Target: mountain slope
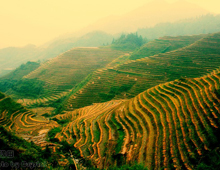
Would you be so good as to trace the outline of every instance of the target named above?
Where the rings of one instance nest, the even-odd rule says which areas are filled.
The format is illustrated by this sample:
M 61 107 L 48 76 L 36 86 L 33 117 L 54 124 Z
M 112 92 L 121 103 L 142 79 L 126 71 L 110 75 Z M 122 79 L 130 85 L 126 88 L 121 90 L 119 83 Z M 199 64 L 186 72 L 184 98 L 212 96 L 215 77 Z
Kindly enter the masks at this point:
M 4 77 L 4 75 L 1 79 L 0 77 L 0 80 L 6 80 L 4 79 L 13 80 L 18 80 L 22 79 L 22 77 L 28 74 L 36 69 L 40 66 L 40 63 L 38 62 L 34 62 L 28 61 L 27 63 L 23 64 L 19 67 L 10 73 L 8 74 Z
M 76 86 L 94 71 L 105 66 L 110 63 L 114 64 L 114 61 L 117 61 L 117 58 L 123 58 L 124 55 L 127 55 L 126 52 L 122 52 L 117 50 L 113 50 L 110 48 L 97 48 L 74 48 L 64 53 L 49 61 L 44 63 L 39 67 L 35 70 L 26 75 L 12 86 L 9 81 L 8 90 L 7 88 L 4 92 L 9 95 L 11 95 L 16 99 L 23 99 L 18 101 L 29 105 L 32 104 L 38 104 L 47 102 L 55 101 L 61 98 L 69 93 L 72 88 Z M 6 75 L 2 81 L 7 80 L 7 76 Z
M 66 140 L 71 143 L 80 150 L 82 156 L 87 157 L 93 161 L 97 166 L 102 168 L 112 164 L 120 154 L 126 163 L 137 161 L 142 162 L 150 169 L 195 169 L 200 160 L 203 156 L 219 146 L 219 135 L 218 137 L 220 123 L 219 119 L 220 113 L 219 99 L 220 75 L 219 69 L 212 73 L 206 76 L 199 78 L 190 78 L 178 80 L 156 86 L 145 91 L 132 99 L 112 105 L 115 101 L 95 105 L 83 108 L 61 115 L 57 115 L 56 118 L 62 120 L 68 120 L 71 122 L 63 128 L 62 132 L 55 136 L 60 140 Z
M 15 68 L 28 61 L 33 60 L 37 61 L 37 55 L 43 51 L 41 49 L 37 49 L 37 47 L 33 45 L 28 45 L 22 48 L 11 47 L 2 49 L 0 49 L 0 75 L 2 76 L 10 71 L 15 69 Z M 4 70 L 6 70 L 4 74 L 3 73 Z
M 220 63 L 219 59 L 220 55 L 219 49 L 220 33 L 215 33 L 217 34 L 212 34 L 186 47 L 165 53 L 163 53 L 148 57 L 140 59 L 128 61 L 123 64 L 113 67 L 107 67 L 107 68 L 98 70 L 94 72 L 90 80 L 80 89 L 71 94 L 71 96 L 63 102 L 64 106 L 64 109 L 70 110 L 79 108 L 90 105 L 93 103 L 97 103 L 111 100 L 112 99 L 124 99 L 133 97 L 147 89 L 159 84 L 163 83 L 184 77 L 192 77 L 190 78 L 201 76 L 219 67 Z
M 71 36 L 67 38 L 63 38 L 61 37 L 46 44 L 42 46 L 38 47 L 37 47 L 33 45 L 28 45 L 24 47 L 19 48 L 15 47 L 10 47 L 2 49 L 0 49 L 0 76 L 2 76 L 15 69 L 22 64 L 26 63 L 28 61 L 37 61 L 39 60 L 44 61 L 48 59 L 53 58 L 62 53 L 74 47 L 94 47 L 101 46 L 104 44 L 109 44 L 112 42 L 113 36 L 104 32 L 100 31 L 95 31 L 84 34 L 80 37 L 75 37 Z
M 132 54 L 130 58 L 132 60 L 138 59 L 155 55 L 160 53 L 164 53 L 172 51 L 180 48 L 185 47 L 206 36 L 206 35 L 195 35 L 191 36 L 180 36 L 174 37 L 168 36 L 157 39 L 149 42 L 145 44 L 139 49 Z
M 57 126 L 56 122 L 45 119 L 44 117 L 29 110 L 23 106 L 21 104 L 17 103 L 8 96 L 7 96 L 0 92 L 0 125 L 5 127 L 7 130 L 15 132 L 18 135 L 26 134 L 32 135 L 36 135 L 42 130 L 47 130 Z

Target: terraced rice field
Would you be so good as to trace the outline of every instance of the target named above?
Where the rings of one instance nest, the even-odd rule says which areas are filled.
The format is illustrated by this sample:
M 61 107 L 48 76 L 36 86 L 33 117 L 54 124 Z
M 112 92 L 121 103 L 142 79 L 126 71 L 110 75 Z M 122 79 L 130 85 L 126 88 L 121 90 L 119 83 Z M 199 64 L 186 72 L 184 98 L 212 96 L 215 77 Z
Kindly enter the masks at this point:
M 123 156 L 127 162 L 132 162 L 136 161 L 140 163 L 144 163 L 149 169 L 159 169 L 163 168 L 168 169 L 195 169 L 195 166 L 203 155 L 208 151 L 212 149 L 219 143 L 220 111 L 219 99 L 220 76 L 219 70 L 216 70 L 210 74 L 199 78 L 187 78 L 173 81 L 150 88 L 131 99 L 122 101 L 118 100 L 94 105 L 86 107 L 61 115 L 57 115 L 56 118 L 61 119 L 67 119 L 71 122 L 61 130 L 63 131 L 58 133 L 56 137 L 60 140 L 66 140 L 80 150 L 82 156 L 91 159 L 97 166 L 102 168 L 112 163 L 112 157 L 119 154 Z M 108 146 L 108 152 L 106 149 Z
M 63 53 L 51 60 L 43 64 L 35 70 L 31 72 L 27 75 L 22 78 L 27 79 L 33 79 L 37 78 L 39 80 L 44 82 L 44 90 L 40 97 L 44 98 L 45 97 L 57 95 L 72 89 L 75 85 L 79 83 L 86 77 L 91 73 L 96 70 L 104 67 L 111 62 L 119 57 L 124 55 L 126 53 L 120 51 L 109 49 L 111 48 L 103 48 L 74 48 Z
M 108 67 L 101 69 L 99 69 L 93 73 L 88 82 L 75 92 L 70 95 L 69 99 L 65 101 L 65 105 L 67 110 L 72 110 L 91 105 L 92 103 L 96 103 L 108 101 L 112 99 L 128 99 L 133 97 L 144 91 L 157 85 L 163 83 L 177 79 L 188 77 L 189 78 L 194 78 L 205 74 L 213 70 L 218 68 L 220 65 L 220 33 L 215 33 L 217 34 L 212 34 L 205 37 L 186 47 L 181 48 L 176 50 L 164 53 L 157 54 L 153 56 L 143 58 L 135 60 L 129 60 L 121 64 L 112 67 Z M 119 89 L 124 86 L 129 87 L 125 90 L 119 90 L 111 96 L 108 95 L 111 93 L 112 88 Z M 190 38 L 187 43 L 183 41 L 183 44 L 188 43 L 192 41 Z M 177 41 L 181 41 L 176 37 Z
M 66 91 L 68 92 L 63 92 L 59 94 L 50 96 L 51 97 L 44 97 L 36 99 L 19 99 L 16 101 L 24 106 L 29 107 L 34 107 L 45 104 L 52 103 L 62 98 L 63 97 L 64 97 L 69 94 L 70 91 Z
M 49 120 L 46 119 L 42 116 L 36 114 L 29 110 L 28 110 L 19 104 L 14 102 L 12 99 L 0 93 L 0 125 L 5 127 L 8 130 L 14 132 L 18 135 L 23 137 L 23 135 L 29 136 L 29 138 L 31 138 L 35 136 L 38 136 L 41 131 L 44 130 L 51 130 L 49 129 L 59 126 L 56 122 Z M 36 141 L 36 144 L 40 145 L 44 143 L 45 145 L 45 141 L 39 140 L 41 141 Z
M 130 58 L 132 60 L 140 59 L 143 58 L 155 55 L 160 53 L 164 53 L 179 49 L 180 48 L 182 48 L 194 43 L 194 42 L 199 40 L 199 39 L 203 38 L 208 35 L 195 35 L 191 36 L 180 36 L 174 37 L 166 36 L 149 42 L 144 45 L 138 50 L 133 53 Z

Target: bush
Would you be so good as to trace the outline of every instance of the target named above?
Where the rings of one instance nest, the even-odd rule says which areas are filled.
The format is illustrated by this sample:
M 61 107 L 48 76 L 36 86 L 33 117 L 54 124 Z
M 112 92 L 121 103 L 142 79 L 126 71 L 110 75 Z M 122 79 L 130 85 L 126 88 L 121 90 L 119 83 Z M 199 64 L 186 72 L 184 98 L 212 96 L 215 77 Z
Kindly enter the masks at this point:
M 48 132 L 48 135 L 49 141 L 54 142 L 58 142 L 59 140 L 55 138 L 56 134 L 60 132 L 61 132 L 61 128 L 60 127 L 56 127 L 52 129 Z
M 117 167 L 109 167 L 109 169 L 107 170 L 148 170 L 143 164 L 139 164 L 135 163 L 134 165 L 127 165 L 127 164 L 119 167 L 115 166 Z

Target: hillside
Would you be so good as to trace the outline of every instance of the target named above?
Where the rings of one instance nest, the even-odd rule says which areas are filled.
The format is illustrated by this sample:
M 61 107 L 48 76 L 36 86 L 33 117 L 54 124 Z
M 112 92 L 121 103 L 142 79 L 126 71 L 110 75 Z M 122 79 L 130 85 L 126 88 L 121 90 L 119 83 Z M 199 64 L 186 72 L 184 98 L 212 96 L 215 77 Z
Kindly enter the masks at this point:
M 43 64 L 35 70 L 26 75 L 21 79 L 11 88 L 11 83 L 9 83 L 9 88 L 3 91 L 12 96 L 20 102 L 27 106 L 47 106 L 43 104 L 46 104 L 53 107 L 59 108 L 58 112 L 62 110 L 72 110 L 96 103 L 108 101 L 112 99 L 125 99 L 133 97 L 145 90 L 146 88 L 150 88 L 158 84 L 184 77 L 195 77 L 200 76 L 218 67 L 219 47 L 211 45 L 219 42 L 219 33 L 214 34 L 189 36 L 165 37 L 149 42 L 131 54 L 130 59 L 128 53 L 112 49 L 108 47 L 94 48 L 74 48 Z M 204 52 L 200 52 L 202 47 Z M 204 58 L 207 62 L 204 63 Z
M 116 50 L 110 47 L 73 48 L 44 63 L 29 62 L 21 66 L 13 72 L 2 78 L 0 82 L 0 88 L 5 87 L 6 95 L 0 92 L 0 125 L 18 136 L 47 150 L 49 145 L 59 163 L 65 165 L 70 164 L 76 159 L 80 162 L 84 162 L 83 166 L 90 166 L 90 160 L 94 166 L 102 169 L 113 165 L 118 167 L 132 165 L 137 161 L 137 168 L 142 163 L 149 169 L 205 169 L 216 169 L 219 164 L 219 142 L 220 90 L 220 33 L 204 35 L 165 37 L 149 42 L 134 52 Z M 69 149 L 73 149 L 77 157 L 73 159 L 65 155 L 69 155 Z M 18 100 L 14 101 L 8 94 Z M 7 138 L 4 137 L 4 145 Z
M 22 77 L 28 74 L 36 69 L 41 65 L 39 64 L 41 63 L 37 62 L 28 61 L 27 63 L 23 64 L 16 69 L 11 72 L 4 77 L 4 76 L 0 78 L 0 82 L 2 80 L 18 80 L 22 79 Z
M 36 62 L 30 62 L 30 61 L 25 64 L 23 64 L 19 67 L 13 71 L 6 75 L 0 78 L 0 91 L 4 92 L 9 91 L 13 91 L 13 89 L 17 89 L 17 87 L 22 81 L 23 76 L 27 75 L 28 74 L 36 69 L 40 66 L 40 63 Z
M 156 54 L 156 55 L 136 60 L 131 60 L 117 66 L 98 70 L 92 74 L 92 78 L 85 80 L 88 81 L 81 89 L 72 92 L 70 97 L 63 102 L 63 110 L 72 110 L 86 106 L 96 103 L 108 101 L 112 99 L 124 99 L 131 98 L 142 92 L 147 89 L 159 84 L 174 80 L 183 77 L 187 77 L 191 78 L 201 76 L 214 69 L 219 67 L 220 63 L 219 59 L 220 55 L 219 51 L 220 33 L 215 33 L 217 34 L 212 34 L 186 47 L 165 53 Z
M 0 137 L 0 150 L 3 151 L 12 151 L 13 156 L 12 154 L 10 157 L 9 155 L 4 158 L 1 155 L 1 161 L 4 162 L 19 162 L 19 165 L 15 165 L 16 169 L 20 167 L 21 166 L 21 162 L 37 162 L 41 163 L 42 169 L 46 168 L 46 166 L 44 158 L 41 156 L 43 156 L 43 152 L 40 147 L 37 146 L 32 143 L 30 143 L 21 138 L 19 138 L 10 132 L 9 132 L 6 130 L 1 126 L 0 127 L 0 132 L 1 130 Z M 1 169 L 6 169 L 6 167 L 4 168 L 3 164 L 1 164 Z
M 110 48 L 97 48 L 74 48 L 66 52 L 61 54 L 55 58 L 46 62 L 42 64 L 36 69 L 28 74 L 24 76 L 17 82 L 13 85 L 9 82 L 8 88 L 4 90 L 5 93 L 12 96 L 16 99 L 23 99 L 18 102 L 29 104 L 37 104 L 44 103 L 49 101 L 52 102 L 57 100 L 68 94 L 73 88 L 73 87 L 77 88 L 81 82 L 93 72 L 96 70 L 106 66 L 106 65 L 111 63 L 114 65 L 118 58 L 123 58 L 121 62 L 126 59 L 128 54 L 117 50 L 113 50 Z M 1 81 L 7 81 L 7 75 Z
M 22 64 L 27 62 L 28 61 L 33 60 L 37 61 L 38 60 L 37 55 L 43 51 L 41 49 L 37 49 L 37 47 L 33 45 L 28 45 L 22 48 L 10 47 L 2 49 L 0 49 L 0 76 L 2 76 L 8 73 L 16 68 Z
M 55 117 L 60 120 L 67 120 L 71 123 L 63 127 L 63 131 L 55 136 L 61 141 L 65 140 L 72 144 L 80 150 L 82 156 L 86 157 L 92 160 L 96 166 L 102 168 L 108 166 L 116 161 L 117 163 L 142 162 L 150 169 L 195 169 L 200 162 L 201 158 L 210 153 L 219 146 L 219 132 L 220 120 L 219 122 L 220 111 L 219 102 L 220 72 L 217 70 L 210 74 L 199 78 L 188 78 L 176 80 L 168 83 L 158 85 L 149 89 L 129 100 L 113 101 L 100 104 L 96 104 L 57 116 Z
M 23 137 L 28 136 L 30 138 L 34 136 L 38 136 L 38 134 L 43 134 L 52 128 L 58 126 L 56 122 L 48 120 L 40 114 L 29 110 L 20 104 L 15 102 L 14 100 L 0 92 L 0 125 L 5 127 L 7 130 L 15 132 L 17 136 L 18 135 Z M 44 146 L 48 143 L 45 140 L 45 135 L 43 138 L 42 136 L 38 138 L 36 137 L 34 142 L 39 145 Z
M 206 36 L 207 35 L 201 34 L 203 35 L 183 36 L 178 36 L 174 37 L 168 36 L 162 37 L 158 39 L 156 39 L 145 44 L 139 49 L 133 52 L 130 58 L 131 60 L 135 60 L 138 59 L 155 55 L 160 53 L 164 53 L 179 49 L 180 48 L 185 47 Z
M 3 76 L 20 66 L 20 65 L 25 63 L 28 61 L 37 61 L 39 60 L 44 61 L 48 59 L 53 58 L 62 53 L 73 48 L 74 47 L 95 47 L 109 44 L 112 42 L 113 36 L 104 32 L 100 31 L 93 31 L 79 37 L 77 36 L 70 36 L 66 38 L 60 37 L 45 44 L 39 47 L 32 45 L 28 45 L 24 47 L 11 47 L 0 49 L 0 76 Z

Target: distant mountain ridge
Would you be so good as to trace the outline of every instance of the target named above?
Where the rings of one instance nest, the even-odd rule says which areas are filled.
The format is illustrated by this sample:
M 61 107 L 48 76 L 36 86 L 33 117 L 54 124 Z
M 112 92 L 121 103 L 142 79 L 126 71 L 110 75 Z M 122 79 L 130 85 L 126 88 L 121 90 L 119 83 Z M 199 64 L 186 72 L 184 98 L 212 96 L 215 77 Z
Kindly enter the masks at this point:
M 22 64 L 27 62 L 28 61 L 36 61 L 40 60 L 42 61 L 46 60 L 50 58 L 53 58 L 62 53 L 74 47 L 91 47 L 91 46 L 95 47 L 104 45 L 109 44 L 113 41 L 113 36 L 104 32 L 100 31 L 94 31 L 89 33 L 88 33 L 79 38 L 71 37 L 63 39 L 61 38 L 58 39 L 46 44 L 45 46 L 37 47 L 33 45 L 28 45 L 24 47 L 19 48 L 17 47 L 10 47 L 2 49 L 0 49 L 0 76 L 2 76 L 6 74 L 20 66 Z
M 183 19 L 190 18 L 203 15 L 210 13 L 209 12 L 202 8 L 194 4 L 188 2 L 184 0 L 180 0 L 176 2 L 172 3 L 169 3 L 164 0 L 154 0 L 128 13 L 121 16 L 117 16 L 107 17 L 100 20 L 90 25 L 81 31 L 79 32 L 86 32 L 98 29 L 109 33 L 114 34 L 120 32 L 133 32 L 137 30 L 139 28 L 146 27 L 150 27 L 162 22 L 174 22 Z
M 138 34 L 142 36 L 152 40 L 161 37 L 169 35 L 170 36 L 192 35 L 197 34 L 206 34 L 210 33 L 219 32 L 220 30 L 220 15 L 215 15 L 210 14 L 199 17 L 194 17 L 189 19 L 185 19 L 172 23 L 171 22 L 161 23 L 158 24 L 153 27 L 147 27 L 139 28 L 137 31 Z
M 209 12 L 201 8 L 196 5 L 189 3 L 183 0 L 178 1 L 174 3 L 168 3 L 163 0 L 155 0 L 147 4 L 120 17 L 117 16 L 113 17 L 104 18 L 74 34 L 67 36 L 60 37 L 55 40 L 45 44 L 44 46 L 38 47 L 31 45 L 21 48 L 12 47 L 0 49 L 0 76 L 2 76 L 21 65 L 21 64 L 31 60 L 37 61 L 38 60 L 46 60 L 55 57 L 60 54 L 74 47 L 78 47 L 82 46 L 86 47 L 107 45 L 111 43 L 113 38 L 117 37 L 122 32 L 133 32 L 138 30 L 139 35 L 141 35 L 149 39 L 158 38 L 159 33 L 166 32 L 160 36 L 173 35 L 174 30 L 170 33 L 169 31 L 161 31 L 161 27 L 158 32 L 158 27 L 152 29 L 154 30 L 144 30 L 140 28 L 151 27 L 163 22 L 173 22 L 178 21 L 182 19 L 190 18 L 207 14 Z M 175 35 L 181 35 L 198 34 L 202 31 L 201 30 L 197 31 L 186 32 L 185 34 L 176 33 Z M 214 28 L 205 29 L 209 30 L 201 33 L 209 33 L 217 32 L 216 28 L 217 26 L 212 24 Z M 156 32 L 154 37 L 150 36 L 155 34 L 153 33 Z M 205 25 L 209 25 L 206 21 Z M 77 37 L 82 34 L 84 36 Z

